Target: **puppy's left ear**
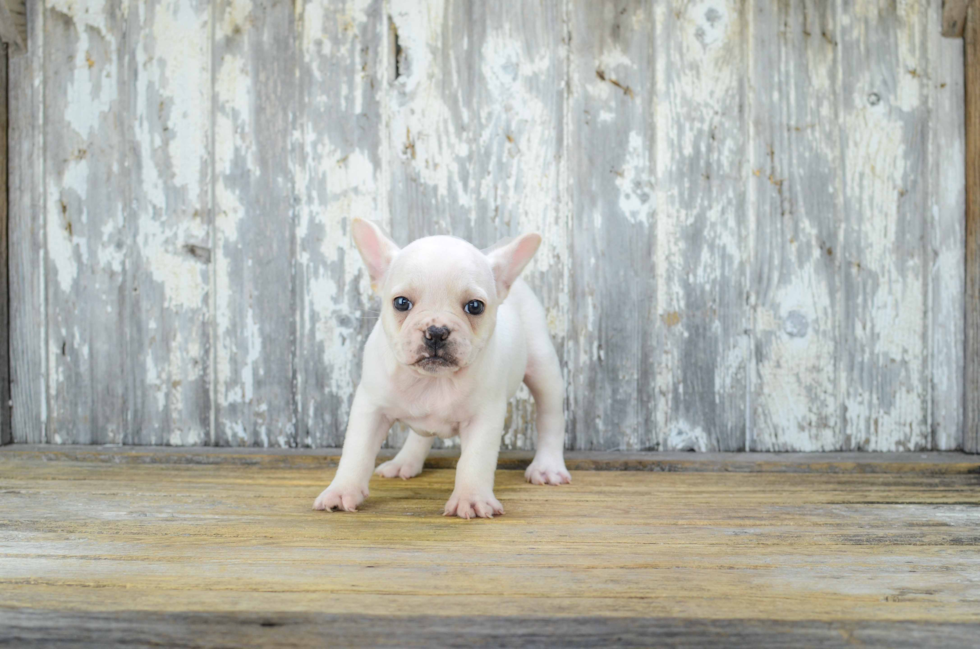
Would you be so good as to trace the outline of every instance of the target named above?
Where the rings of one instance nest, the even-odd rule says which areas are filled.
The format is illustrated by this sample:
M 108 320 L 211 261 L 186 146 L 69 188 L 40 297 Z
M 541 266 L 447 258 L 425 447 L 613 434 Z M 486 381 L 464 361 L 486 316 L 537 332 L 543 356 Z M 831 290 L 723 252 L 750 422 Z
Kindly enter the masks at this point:
M 505 298 L 511 287 L 525 267 L 533 257 L 541 244 L 542 238 L 538 233 L 529 233 L 520 236 L 508 242 L 497 245 L 487 253 L 495 279 L 498 296 L 501 300 Z
M 369 272 L 372 290 L 379 293 L 385 275 L 393 259 L 399 250 L 398 246 L 388 238 L 380 226 L 371 221 L 359 218 L 353 218 L 351 225 L 352 236 L 362 259 Z

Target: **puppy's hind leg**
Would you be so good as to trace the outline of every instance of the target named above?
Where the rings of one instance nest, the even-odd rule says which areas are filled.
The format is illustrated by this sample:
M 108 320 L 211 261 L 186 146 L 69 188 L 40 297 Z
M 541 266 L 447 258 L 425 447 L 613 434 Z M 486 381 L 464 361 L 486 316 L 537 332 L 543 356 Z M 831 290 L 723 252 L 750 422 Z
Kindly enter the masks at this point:
M 399 477 L 403 479 L 408 479 L 416 476 L 421 473 L 424 463 L 434 441 L 434 437 L 425 437 L 411 431 L 403 446 L 393 459 L 378 466 L 375 470 L 375 474 L 387 478 Z
M 563 457 L 565 432 L 565 422 L 563 410 L 563 382 L 556 352 L 546 330 L 542 328 L 541 333 L 529 339 L 528 352 L 528 365 L 524 380 L 534 398 L 536 407 L 538 436 L 535 457 L 525 473 L 526 480 L 534 484 L 560 485 L 571 483 L 571 477 L 566 468 Z

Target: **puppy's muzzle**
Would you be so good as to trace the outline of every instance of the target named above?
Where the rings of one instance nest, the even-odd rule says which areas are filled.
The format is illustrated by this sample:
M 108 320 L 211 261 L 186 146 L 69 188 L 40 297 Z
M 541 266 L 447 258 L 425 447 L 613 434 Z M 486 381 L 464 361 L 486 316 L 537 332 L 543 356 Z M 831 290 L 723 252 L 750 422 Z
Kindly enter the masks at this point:
M 450 329 L 446 327 L 429 326 L 424 333 L 425 346 L 433 352 L 437 351 L 445 346 L 446 342 L 450 335 Z

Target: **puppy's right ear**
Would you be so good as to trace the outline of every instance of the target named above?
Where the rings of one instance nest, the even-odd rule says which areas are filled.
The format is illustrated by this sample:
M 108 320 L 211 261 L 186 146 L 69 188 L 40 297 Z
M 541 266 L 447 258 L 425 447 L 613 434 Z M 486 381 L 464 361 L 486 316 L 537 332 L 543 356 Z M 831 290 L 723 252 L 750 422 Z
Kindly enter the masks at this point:
M 376 292 L 380 292 L 380 286 L 391 262 L 399 249 L 375 222 L 359 218 L 353 218 L 351 226 L 352 236 L 362 259 L 369 273 L 372 289 Z

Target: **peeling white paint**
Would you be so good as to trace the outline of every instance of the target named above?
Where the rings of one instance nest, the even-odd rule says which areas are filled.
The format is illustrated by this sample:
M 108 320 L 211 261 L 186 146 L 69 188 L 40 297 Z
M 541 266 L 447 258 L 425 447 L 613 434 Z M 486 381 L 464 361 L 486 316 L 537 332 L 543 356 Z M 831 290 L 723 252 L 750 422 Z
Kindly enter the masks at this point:
M 50 304 L 97 296 L 92 312 L 114 323 L 146 304 L 147 352 L 135 362 L 147 387 L 143 416 L 173 423 L 152 433 L 154 443 L 193 444 L 211 438 L 234 444 L 296 444 L 293 427 L 269 421 L 278 406 L 266 398 L 269 324 L 245 286 L 261 287 L 268 271 L 253 248 L 254 192 L 264 156 L 287 150 L 291 176 L 267 189 L 292 211 L 261 217 L 281 219 L 295 242 L 295 326 L 297 370 L 292 392 L 310 441 L 355 391 L 364 319 L 371 318 L 367 281 L 348 235 L 352 216 L 376 218 L 422 235 L 466 227 L 482 236 L 537 229 L 545 242 L 526 274 L 544 299 L 549 325 L 565 362 L 571 415 L 580 416 L 578 445 L 713 450 L 742 424 L 762 449 L 829 450 L 843 445 L 880 450 L 920 449 L 935 426 L 937 443 L 949 447 L 961 401 L 956 316 L 962 302 L 962 231 L 950 226 L 961 214 L 962 177 L 931 167 L 963 153 L 950 138 L 919 152 L 921 130 L 961 122 L 961 95 L 942 100 L 941 83 L 956 87 L 963 60 L 939 52 L 936 3 L 857 1 L 834 13 L 830 32 L 804 40 L 793 21 L 780 23 L 779 46 L 806 50 L 799 60 L 759 51 L 761 10 L 794 14 L 798 7 L 721 0 L 631 5 L 625 14 L 603 5 L 584 27 L 544 4 L 515 17 L 478 13 L 462 25 L 458 6 L 441 0 L 354 0 L 336 5 L 313 0 L 259 10 L 249 0 L 225 2 L 212 11 L 182 0 L 122 4 L 121 13 L 102 1 L 49 0 L 45 7 L 68 18 L 69 45 L 48 42 L 46 57 L 66 60 L 62 114 L 46 113 L 51 157 L 42 183 Z M 304 81 L 301 107 L 285 96 L 282 109 L 297 111 L 288 139 L 262 142 L 257 101 L 269 80 L 255 76 L 258 23 L 268 11 L 285 11 L 295 23 L 295 77 Z M 65 308 L 55 308 L 45 344 L 53 422 L 65 417 L 74 363 L 91 362 L 108 343 Z M 655 383 L 654 422 L 640 421 L 642 402 L 615 412 L 591 408 L 588 387 L 598 372 L 611 388 L 642 392 L 641 371 Z M 811 179 L 814 164 L 847 171 L 827 192 L 847 206 L 841 215 L 816 211 L 792 190 Z M 625 318 L 645 319 L 637 345 L 637 363 L 617 363 L 608 313 L 617 307 Z M 204 429 L 193 408 L 212 371 L 216 412 L 235 406 L 243 416 L 215 422 L 223 436 Z M 506 444 L 530 447 L 533 405 L 525 389 L 512 404 Z M 756 96 L 758 62 L 768 55 L 788 82 L 805 73 L 808 93 L 836 99 L 811 102 L 785 81 Z M 614 148 L 586 169 L 572 124 Z M 896 229 L 914 202 L 928 210 L 923 231 Z M 622 247 L 581 244 L 593 232 L 623 232 Z M 784 130 L 809 144 L 769 154 L 765 145 L 785 142 Z M 585 209 L 573 197 L 581 186 L 600 195 Z M 403 55 L 394 74 L 389 15 Z M 809 135 L 815 123 L 840 132 L 842 140 Z M 118 176 L 121 189 L 103 200 L 102 188 Z M 644 278 L 634 266 L 637 255 L 657 276 Z M 864 51 L 875 52 L 874 61 L 848 67 Z M 611 304 L 612 289 L 621 289 L 629 304 Z M 834 228 L 852 247 L 826 240 Z M 143 31 L 125 38 L 118 30 L 136 25 Z M 113 297 L 119 290 L 135 292 L 131 302 Z

